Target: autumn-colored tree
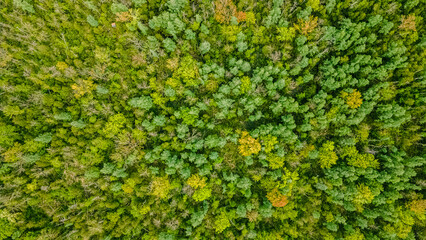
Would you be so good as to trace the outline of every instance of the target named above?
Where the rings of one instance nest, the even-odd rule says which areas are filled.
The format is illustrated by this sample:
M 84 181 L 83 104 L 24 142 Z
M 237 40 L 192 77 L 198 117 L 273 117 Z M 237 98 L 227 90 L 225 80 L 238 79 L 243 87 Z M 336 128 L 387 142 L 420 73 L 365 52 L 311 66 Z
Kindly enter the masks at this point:
M 416 31 L 416 19 L 415 15 L 410 15 L 408 16 L 403 16 L 401 20 L 401 24 L 399 26 L 400 29 L 405 30 L 409 30 Z
M 206 179 L 205 177 L 201 177 L 197 174 L 194 174 L 187 180 L 187 184 L 191 186 L 191 187 L 195 189 L 200 188 L 204 188 L 206 185 Z
M 96 86 L 89 78 L 88 80 L 78 79 L 76 83 L 71 86 L 71 87 L 74 91 L 74 96 L 77 98 L 79 98 L 86 94 L 91 93 L 96 87 Z
M 238 22 L 245 21 L 246 19 L 246 13 L 237 11 L 237 9 L 235 5 L 232 1 L 233 0 L 216 0 L 215 3 L 215 20 L 221 23 L 229 23 L 232 17 L 236 17 Z
M 127 12 L 122 12 L 116 13 L 116 17 L 117 16 L 115 20 L 117 22 L 126 22 L 130 20 L 131 20 L 132 16 L 131 16 L 130 12 L 129 12 L 125 11 Z
M 258 139 L 251 137 L 247 131 L 243 131 L 241 136 L 239 140 L 239 151 L 242 156 L 249 156 L 253 154 L 257 154 L 261 149 L 261 146 Z
M 350 108 L 354 109 L 359 107 L 362 105 L 362 101 L 361 94 L 359 91 L 355 90 L 354 89 L 352 93 L 347 93 L 346 91 L 342 91 L 341 96 L 345 99 L 346 103 Z
M 56 67 L 58 70 L 63 71 L 68 68 L 68 66 L 65 62 L 59 61 L 58 63 L 57 61 Z
M 318 25 L 318 18 L 316 17 L 309 16 L 309 19 L 307 20 L 299 19 L 298 24 L 294 24 L 294 28 L 299 31 L 305 36 L 314 31 L 315 29 Z
M 409 209 L 415 213 L 415 214 L 424 219 L 425 219 L 426 209 L 426 199 L 421 199 L 419 200 L 415 200 L 411 201 L 408 205 Z
M 279 192 L 278 188 L 274 188 L 272 191 L 267 194 L 267 198 L 272 204 L 272 206 L 277 207 L 283 207 L 288 204 L 288 201 L 286 196 Z
M 171 58 L 167 60 L 167 64 L 166 67 L 171 70 L 172 70 L 172 71 L 177 69 L 179 65 L 179 58 L 177 57 L 173 57 L 175 58 Z
M 375 239 L 415 239 L 425 235 L 424 164 L 425 87 L 426 31 L 424 17 L 425 1 L 321 0 L 216 0 L 212 1 L 168 0 L 37 1 L 33 0 L 3 0 L 0 6 L 0 239 L 149 239 L 162 240 L 185 239 L 321 239 L 352 240 Z
M 157 197 L 163 199 L 167 198 L 169 192 L 172 188 L 170 183 L 167 177 L 155 177 L 151 183 L 150 186 L 150 190 L 152 195 Z
M 247 21 L 246 20 L 247 16 L 245 12 L 239 11 L 238 11 L 236 15 L 238 23 L 239 22 Z

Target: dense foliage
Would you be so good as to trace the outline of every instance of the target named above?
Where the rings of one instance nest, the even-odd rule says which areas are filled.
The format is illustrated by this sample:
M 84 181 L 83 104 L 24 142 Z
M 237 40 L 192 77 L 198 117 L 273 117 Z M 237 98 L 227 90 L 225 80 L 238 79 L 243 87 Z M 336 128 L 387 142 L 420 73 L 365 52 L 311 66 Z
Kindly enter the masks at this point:
M 1 0 L 0 5 L 0 239 L 159 239 L 326 239 L 330 240 L 397 239 L 426 239 L 425 160 L 426 62 L 425 2 L 421 0 L 269 0 L 265 1 L 243 0 Z

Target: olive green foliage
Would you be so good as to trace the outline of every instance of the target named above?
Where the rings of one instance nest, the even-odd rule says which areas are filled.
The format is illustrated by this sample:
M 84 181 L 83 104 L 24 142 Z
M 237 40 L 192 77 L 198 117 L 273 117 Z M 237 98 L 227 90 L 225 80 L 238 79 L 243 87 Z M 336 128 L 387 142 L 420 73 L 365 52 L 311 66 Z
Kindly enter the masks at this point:
M 425 1 L 415 0 L 153 0 L 90 0 L 76 1 L 0 0 L 0 239 L 50 240 L 65 239 L 143 240 L 242 239 L 272 240 L 279 239 L 372 240 L 425 239 L 426 219 L 425 181 L 426 73 Z
M 337 154 L 334 152 L 335 146 L 334 147 L 334 142 L 328 141 L 327 142 L 323 144 L 319 151 L 319 155 L 320 165 L 322 168 L 329 168 L 333 165 L 337 163 L 336 162 L 338 158 Z
M 87 16 L 87 22 L 93 27 L 97 27 L 99 24 L 97 20 L 91 15 Z

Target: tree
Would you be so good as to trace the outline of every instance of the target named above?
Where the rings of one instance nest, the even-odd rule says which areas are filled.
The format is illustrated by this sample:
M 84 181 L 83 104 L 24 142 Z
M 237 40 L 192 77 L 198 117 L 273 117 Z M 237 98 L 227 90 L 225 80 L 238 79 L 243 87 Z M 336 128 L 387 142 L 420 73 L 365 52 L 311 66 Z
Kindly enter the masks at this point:
M 24 0 L 13 0 L 13 4 L 18 7 L 25 11 L 32 13 L 36 13 L 35 12 L 33 5 L 31 5 L 28 1 Z
M 319 159 L 321 168 L 329 168 L 336 163 L 338 159 L 337 155 L 334 151 L 335 145 L 334 147 L 334 142 L 328 141 L 327 142 L 323 144 L 319 150 Z
M 202 54 L 204 54 L 208 52 L 209 52 L 211 44 L 210 46 L 210 43 L 207 41 L 205 41 L 201 43 L 200 46 L 200 50 Z
M 241 137 L 239 140 L 239 151 L 242 156 L 249 156 L 253 154 L 257 154 L 261 149 L 261 146 L 258 140 L 250 136 L 248 132 L 244 131 L 244 133 L 243 131 Z
M 352 93 L 342 92 L 342 97 L 345 99 L 346 103 L 349 107 L 354 109 L 360 107 L 362 103 L 361 93 L 359 91 L 353 90 L 353 92 Z
M 277 207 L 283 207 L 288 204 L 288 201 L 286 196 L 280 193 L 278 189 L 276 188 L 275 187 L 272 191 L 267 194 L 268 201 L 269 200 L 272 204 L 272 206 Z
M 227 228 L 231 226 L 230 222 L 225 212 L 223 211 L 222 210 L 219 216 L 217 216 L 217 217 L 214 223 L 215 223 L 215 228 L 216 232 L 220 233 L 224 231 Z
M 166 49 L 167 52 L 173 52 L 175 50 L 176 46 L 175 42 L 169 38 L 167 38 L 163 40 L 163 44 L 165 49 Z
M 384 128 L 398 127 L 402 124 L 407 121 L 411 118 L 410 114 L 407 114 L 406 110 L 402 107 L 397 104 L 380 104 L 377 109 L 376 112 L 378 116 L 378 122 L 382 123 Z
M 97 27 L 99 24 L 97 20 L 91 15 L 88 15 L 87 18 L 87 22 L 93 27 Z
M 152 195 L 161 199 L 164 199 L 168 197 L 168 194 L 172 187 L 167 177 L 156 177 L 151 181 L 150 188 L 150 192 Z
M 148 96 L 142 96 L 138 98 L 133 98 L 130 100 L 129 100 L 128 104 L 133 107 L 148 110 L 153 106 L 152 98 Z
M 63 1 L 8 0 L 0 3 L 0 239 L 287 239 L 417 239 L 424 235 L 425 210 L 423 196 L 425 163 L 423 143 L 425 116 L 425 47 L 424 0 L 382 1 L 360 0 L 353 1 L 311 0 L 234 1 L 230 0 L 200 1 L 177 0 Z

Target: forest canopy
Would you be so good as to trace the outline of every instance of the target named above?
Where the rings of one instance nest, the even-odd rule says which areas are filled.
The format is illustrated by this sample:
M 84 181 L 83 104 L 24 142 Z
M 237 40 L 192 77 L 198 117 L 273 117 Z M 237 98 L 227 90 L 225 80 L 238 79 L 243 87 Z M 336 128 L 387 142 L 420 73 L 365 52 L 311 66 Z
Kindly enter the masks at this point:
M 425 2 L 420 0 L 59 0 L 1 0 L 0 5 L 0 239 L 78 239 L 129 240 L 252 239 L 267 240 L 316 239 L 333 240 L 426 239 L 426 155 L 424 138 L 426 126 L 426 70 Z

